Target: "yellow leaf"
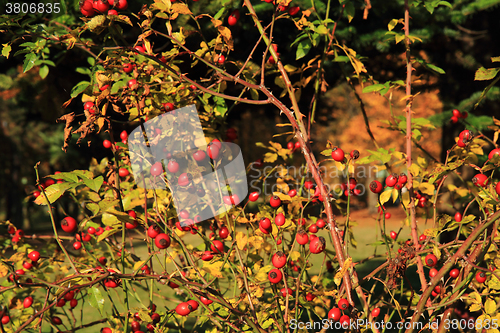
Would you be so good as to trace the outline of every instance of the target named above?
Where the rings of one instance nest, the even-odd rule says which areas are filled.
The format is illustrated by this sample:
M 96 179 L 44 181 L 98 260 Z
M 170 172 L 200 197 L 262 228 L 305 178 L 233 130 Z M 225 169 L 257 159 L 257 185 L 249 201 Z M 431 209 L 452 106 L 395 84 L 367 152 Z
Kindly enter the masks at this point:
M 291 197 L 289 195 L 279 192 L 273 192 L 273 196 L 277 196 L 279 197 L 281 201 L 291 201 Z
M 421 192 L 430 196 L 432 196 L 434 195 L 435 187 L 434 185 L 427 183 L 422 183 L 418 188 Z
M 314 309 L 316 313 L 319 317 L 320 318 L 325 318 L 326 316 L 326 310 L 325 312 L 324 308 L 317 306 L 316 305 Z
M 337 290 L 333 289 L 335 290 L 326 291 L 322 294 L 325 296 L 327 296 L 336 297 L 337 293 Z
M 290 256 L 291 260 L 296 261 L 301 257 L 301 254 L 297 251 L 292 251 L 290 254 Z
M 484 306 L 486 314 L 494 314 L 496 311 L 496 302 L 492 299 L 488 298 L 485 302 Z
M 133 269 L 135 271 L 136 271 L 146 262 L 144 261 L 139 261 L 135 263 Z
M 249 236 L 248 242 L 251 246 L 258 250 L 259 249 L 263 246 L 262 245 L 264 242 L 263 238 L 260 236 L 251 236 L 250 238 Z
M 222 278 L 223 276 L 221 270 L 223 265 L 223 261 L 217 261 L 215 262 L 204 262 L 203 265 L 202 270 L 206 271 L 207 272 L 213 276 L 218 278 Z
M 418 164 L 414 163 L 410 166 L 410 168 L 409 169 L 411 174 L 414 176 L 418 176 L 418 173 L 419 175 L 421 169 Z
M 344 163 L 338 162 L 336 160 L 335 164 L 336 168 L 340 171 L 343 171 L 345 169 L 346 165 Z
M 14 254 L 9 258 L 9 260 L 7 261 L 15 263 L 16 262 L 22 261 L 24 257 L 24 253 L 20 252 L 18 252 Z
M 428 229 L 424 230 L 424 235 L 432 237 L 436 237 L 438 235 L 438 231 L 440 231 L 436 228 L 431 228 L 433 229 Z
M 264 162 L 267 163 L 273 163 L 277 160 L 278 154 L 269 152 L 268 152 L 264 154 Z
M 402 193 L 402 202 L 405 207 L 409 207 L 408 206 L 410 202 L 409 192 L 407 191 L 404 193 Z
M 352 258 L 350 256 L 344 263 L 342 269 L 337 272 L 334 278 L 334 281 L 338 287 L 341 283 L 342 281 L 342 279 L 347 271 L 351 266 L 352 262 Z
M 248 242 L 248 236 L 242 232 L 237 232 L 236 236 L 237 248 L 238 246 L 239 250 L 243 250 L 247 244 Z
M 181 14 L 191 15 L 192 13 L 189 9 L 187 5 L 183 3 L 174 3 L 171 8 L 171 12 Z
M 391 197 L 392 193 L 392 191 L 385 191 L 380 194 L 380 202 L 383 206 L 386 202 L 388 202 Z
M 278 178 L 276 182 L 277 189 L 282 191 L 286 193 L 289 191 L 289 187 L 287 183 L 281 178 Z
M 231 30 L 228 28 L 224 26 L 219 26 L 217 29 L 222 36 L 224 40 L 224 41 L 229 49 L 232 50 L 234 49 L 233 44 L 232 36 L 231 34 Z
M 8 267 L 0 263 L 0 277 L 4 277 L 7 276 L 8 272 Z
M 391 196 L 392 194 L 393 203 L 395 203 L 399 196 L 398 193 L 399 195 L 399 191 L 395 189 L 394 190 L 393 188 L 392 192 Z
M 257 280 L 262 282 L 267 280 L 269 271 L 273 268 L 271 265 L 267 265 L 259 269 L 258 273 L 256 274 L 256 278 Z

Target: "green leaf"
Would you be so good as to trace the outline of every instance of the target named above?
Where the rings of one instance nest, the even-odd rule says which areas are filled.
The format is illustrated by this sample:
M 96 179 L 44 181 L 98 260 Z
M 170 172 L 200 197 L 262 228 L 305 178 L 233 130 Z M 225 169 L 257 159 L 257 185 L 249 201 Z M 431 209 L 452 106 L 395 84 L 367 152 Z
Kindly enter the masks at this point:
M 493 62 L 500 62 L 500 56 L 496 56 L 498 57 L 492 57 L 491 60 Z
M 355 8 L 353 3 L 351 2 L 347 2 L 345 5 L 344 12 L 348 19 L 349 23 L 351 22 L 355 14 Z
M 100 209 L 98 204 L 91 202 L 86 204 L 86 208 L 90 210 L 92 212 L 92 216 L 93 216 L 97 215 Z
M 98 192 L 104 181 L 102 176 L 100 176 L 95 179 L 82 178 L 83 182 L 91 189 L 96 192 Z
M 428 63 L 426 63 L 425 67 L 426 67 L 431 70 L 439 74 L 445 74 L 445 71 L 441 68 L 432 64 Z
M 12 49 L 10 44 L 1 44 L 3 45 L 2 52 L 2 56 L 6 57 L 7 58 L 9 57 L 11 50 Z
M 39 74 L 42 79 L 45 79 L 47 76 L 49 72 L 49 69 L 47 65 L 43 65 L 45 66 L 41 66 L 39 70 Z
M 328 29 L 323 25 L 318 25 L 320 26 L 316 27 L 315 32 L 321 35 L 325 35 L 328 34 Z
M 75 86 L 73 88 L 71 92 L 71 97 L 74 98 L 84 91 L 90 86 L 90 82 L 86 81 L 81 81 Z
M 62 172 L 58 174 L 49 175 L 48 177 L 55 179 L 59 179 L 73 183 L 79 183 L 78 176 L 72 172 Z
M 383 84 L 374 84 L 372 85 L 363 87 L 362 93 L 367 93 L 379 91 L 385 88 L 385 85 Z
M 63 183 L 55 184 L 51 185 L 45 189 L 45 193 L 47 194 L 48 199 L 51 204 L 60 198 L 64 193 L 64 192 L 72 186 L 71 184 L 64 182 Z M 41 195 L 36 198 L 35 203 L 39 205 L 47 205 L 47 201 L 42 193 Z
M 487 69 L 483 67 L 482 67 L 478 69 L 475 74 L 475 80 L 490 80 L 494 78 L 500 70 L 500 68 L 493 68 Z
M 297 60 L 305 56 L 310 51 L 312 44 L 311 46 L 311 41 L 308 39 L 301 41 L 298 45 L 297 51 L 296 54 L 296 60 Z
M 103 315 L 104 299 L 98 287 L 96 286 L 92 286 L 92 287 L 88 289 L 88 297 L 90 305 L 96 309 L 98 309 L 101 315 Z
M 32 68 L 34 67 L 35 62 L 37 59 L 37 58 L 36 54 L 32 53 L 30 53 L 25 56 L 25 60 L 23 64 L 23 73 L 24 73 L 28 71 Z
M 215 14 L 214 19 L 217 20 L 224 14 L 225 8 L 226 7 L 223 7 Z

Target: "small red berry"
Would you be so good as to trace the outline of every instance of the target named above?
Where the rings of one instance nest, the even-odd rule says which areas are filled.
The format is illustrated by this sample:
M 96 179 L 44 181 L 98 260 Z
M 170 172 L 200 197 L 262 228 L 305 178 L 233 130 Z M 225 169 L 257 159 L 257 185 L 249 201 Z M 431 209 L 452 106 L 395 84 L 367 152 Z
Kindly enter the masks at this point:
M 181 315 L 182 316 L 187 316 L 191 311 L 190 312 L 189 306 L 187 302 L 183 302 L 183 303 L 178 304 L 175 310 L 177 314 Z
M 281 251 L 279 251 L 275 253 L 272 258 L 272 262 L 275 267 L 279 269 L 280 268 L 284 267 L 286 264 L 287 258 L 285 254 Z
M 392 187 L 398 183 L 398 175 L 394 173 L 390 175 L 386 178 L 386 185 L 390 187 Z
M 299 229 L 299 230 L 296 235 L 296 239 L 297 241 L 300 245 L 304 245 L 308 243 L 309 242 L 309 238 L 307 234 L 303 229 Z
M 282 288 L 280 291 L 280 293 L 282 297 L 286 297 L 288 293 L 288 295 L 293 295 L 293 292 L 291 288 Z
M 278 226 L 283 226 L 285 223 L 285 219 L 286 221 L 284 214 L 282 213 L 278 213 L 275 218 L 275 224 Z
M 383 186 L 380 181 L 375 180 L 370 183 L 370 190 L 374 193 L 378 193 L 382 192 L 383 188 Z
M 214 240 L 211 245 L 211 250 L 216 253 L 223 253 L 224 251 L 224 245 L 221 241 L 217 240 Z
M 274 196 L 270 199 L 270 203 L 271 207 L 276 208 L 278 208 L 281 204 L 281 199 L 277 196 L 276 195 Z
M 75 219 L 69 216 L 66 216 L 61 222 L 61 227 L 64 231 L 68 233 L 72 233 L 76 231 L 77 229 L 77 223 Z
M 155 244 L 158 248 L 163 249 L 165 249 L 169 247 L 171 243 L 170 238 L 167 234 L 161 233 L 155 237 Z
M 331 309 L 328 314 L 328 318 L 334 320 L 334 321 L 338 321 L 342 315 L 340 309 L 336 307 L 335 307 Z
M 219 231 L 219 235 L 222 239 L 226 239 L 229 235 L 229 231 L 227 227 L 225 226 L 223 226 Z
M 292 6 L 294 7 L 290 7 L 288 10 L 289 15 L 294 16 L 300 11 L 300 7 L 298 6 Z
M 133 68 L 135 67 L 134 64 L 128 63 L 123 65 L 123 70 L 125 73 L 129 73 L 132 72 Z
M 291 189 L 290 191 L 289 189 L 288 195 L 291 197 L 295 197 L 297 194 L 297 190 L 293 189 Z
M 486 280 L 486 273 L 483 271 L 479 271 L 475 276 L 476 281 L 480 283 L 484 283 Z
M 452 269 L 449 273 L 450 277 L 452 278 L 456 278 L 458 277 L 460 272 L 459 269 L 456 268 Z
M 138 84 L 136 79 L 133 79 L 129 80 L 127 84 L 130 89 L 134 90 L 138 88 Z
M 347 315 L 343 315 L 339 320 L 340 324 L 343 326 L 347 326 L 349 325 L 351 320 L 349 316 Z
M 174 160 L 170 160 L 167 165 L 167 169 L 172 173 L 176 173 L 179 169 L 179 164 Z M 161 162 L 156 162 L 159 163 Z
M 388 212 L 386 213 L 385 214 L 385 219 L 390 219 L 391 218 L 391 214 L 392 213 Z
M 477 174 L 472 178 L 472 182 L 477 186 L 486 187 L 488 183 L 488 178 L 486 175 L 482 174 Z
M 454 216 L 455 221 L 457 222 L 461 222 L 462 220 L 462 214 L 460 212 L 456 212 Z
M 81 249 L 82 245 L 82 243 L 78 241 L 77 241 L 73 243 L 73 247 L 76 251 L 77 250 Z
M 313 239 L 312 237 L 309 245 L 309 249 L 311 253 L 316 254 L 323 252 L 325 249 L 326 243 L 325 239 L 321 236 L 318 237 Z
M 112 145 L 111 141 L 106 139 L 106 140 L 103 141 L 103 145 L 105 149 L 106 148 L 108 149 L 112 147 Z
M 191 311 L 194 311 L 198 309 L 199 305 L 200 304 L 196 301 L 194 300 L 191 300 L 187 301 L 188 305 L 192 306 L 191 307 Z
M 435 268 L 431 268 L 429 272 L 429 277 L 432 278 L 436 276 L 438 274 L 438 270 Z
M 179 176 L 178 181 L 178 185 L 183 186 L 187 186 L 191 182 L 190 178 L 190 174 L 186 173 L 183 173 Z
M 59 317 L 55 316 L 51 318 L 51 320 L 54 325 L 60 325 L 62 324 L 62 320 Z
M 200 300 L 204 305 L 208 305 L 212 303 L 213 303 L 213 301 L 206 297 L 202 296 L 201 295 Z
M 344 154 L 343 150 L 337 147 L 336 147 L 332 149 L 332 154 L 331 152 L 332 159 L 333 159 L 338 162 L 343 162 L 345 157 Z
M 24 299 L 23 304 L 24 308 L 30 308 L 33 303 L 33 297 L 29 296 Z
M 211 143 L 212 144 L 209 144 L 207 148 L 207 152 L 210 158 L 213 160 L 217 159 L 217 158 L 219 154 L 220 149 L 219 145 Z
M 430 253 L 425 258 L 425 262 L 427 266 L 431 267 L 435 266 L 437 262 L 437 258 L 434 254 Z
M 124 168 L 120 168 L 118 173 L 120 177 L 125 177 L 129 175 L 130 173 L 128 169 Z
M 238 21 L 240 17 L 240 14 L 238 9 L 235 9 L 230 15 L 228 18 L 228 23 L 230 26 L 234 26 Z
M 343 310 L 347 310 L 349 307 L 349 303 L 346 298 L 341 298 L 338 302 L 338 307 Z
M 390 233 L 390 237 L 394 240 L 396 240 L 397 236 L 397 233 L 395 231 L 391 231 Z
M 325 227 L 326 224 L 324 220 L 322 219 L 318 219 L 316 222 L 317 227 L 321 229 Z
M 315 224 L 313 224 L 309 226 L 308 231 L 311 233 L 317 233 L 318 231 L 318 226 Z
M 282 279 L 282 275 L 281 271 L 275 268 L 276 269 L 272 269 L 268 274 L 268 277 L 270 282 L 275 284 L 280 282 Z
M 31 251 L 28 255 L 28 258 L 32 260 L 33 262 L 37 262 L 38 261 L 40 257 L 40 253 L 38 251 L 34 250 L 35 251 Z
M 10 317 L 5 315 L 6 316 L 2 316 L 1 321 L 2 324 L 5 325 L 9 323 L 10 319 Z
M 376 307 L 377 308 L 374 308 L 371 312 L 372 317 L 374 318 L 378 317 L 378 316 L 380 313 L 380 308 Z
M 249 197 L 249 201 L 254 202 L 258 200 L 259 196 L 259 192 L 254 192 L 250 193 Z
M 494 149 L 488 154 L 488 158 L 489 160 L 493 158 L 493 156 L 498 155 L 500 155 L 500 148 L 496 148 Z

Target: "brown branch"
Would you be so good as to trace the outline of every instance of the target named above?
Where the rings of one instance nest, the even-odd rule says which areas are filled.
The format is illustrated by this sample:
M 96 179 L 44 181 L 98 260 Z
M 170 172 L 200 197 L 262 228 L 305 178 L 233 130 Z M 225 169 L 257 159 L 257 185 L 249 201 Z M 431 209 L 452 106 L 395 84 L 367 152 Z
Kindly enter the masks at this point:
M 413 69 L 410 57 L 409 21 L 410 21 L 408 0 L 405 0 L 405 19 L 404 24 L 406 53 L 407 71 L 406 84 L 406 133 L 406 155 L 408 172 L 408 176 L 407 188 L 409 193 L 410 201 L 409 205 L 411 229 L 411 233 L 413 244 L 418 244 L 419 239 L 417 227 L 416 217 L 415 200 L 413 186 L 413 176 L 410 171 L 412 163 L 412 103 L 413 99 L 411 95 L 411 78 Z M 417 260 L 417 270 L 420 280 L 422 292 L 425 292 L 427 287 L 427 283 L 423 267 L 422 259 L 418 255 Z M 429 299 L 427 306 L 431 306 L 431 303 Z

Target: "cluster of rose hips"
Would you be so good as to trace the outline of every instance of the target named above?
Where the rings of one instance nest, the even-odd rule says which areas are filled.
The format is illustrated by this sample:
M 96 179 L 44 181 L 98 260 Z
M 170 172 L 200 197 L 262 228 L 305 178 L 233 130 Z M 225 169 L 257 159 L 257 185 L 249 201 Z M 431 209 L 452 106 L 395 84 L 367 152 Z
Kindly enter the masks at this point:
M 118 15 L 118 10 L 123 10 L 127 9 L 128 5 L 127 0 L 80 0 L 80 10 L 83 15 L 87 17 L 91 17 L 97 14 L 103 14 L 107 13 L 107 15 Z
M 350 315 L 346 313 L 350 310 L 350 305 L 346 298 L 340 298 L 337 303 L 337 306 L 334 306 L 328 313 L 328 319 L 338 322 L 344 327 L 350 325 L 351 319 Z M 371 314 L 374 319 L 380 314 L 380 309 L 377 307 L 372 310 Z
M 7 230 L 9 235 L 11 235 L 12 236 L 11 241 L 14 243 L 18 243 L 24 236 L 25 235 L 23 230 L 22 229 L 18 229 L 12 225 L 9 225 Z
M 406 185 L 407 181 L 407 175 L 403 173 L 402 172 L 399 176 L 395 173 L 393 173 L 386 177 L 385 183 L 387 187 L 392 187 L 399 191 L 401 189 Z M 384 187 L 380 181 L 376 180 L 375 180 L 370 183 L 370 190 L 374 193 L 378 194 L 382 192 L 384 189 Z
M 159 314 L 155 312 L 156 308 L 157 307 L 153 304 L 151 313 L 150 314 L 151 322 L 147 323 L 146 328 L 149 332 L 154 332 L 155 330 L 155 326 L 159 323 L 161 318 Z M 133 317 L 135 319 L 131 321 L 131 327 L 133 332 L 135 332 L 140 333 L 141 331 L 141 323 L 140 325 L 141 319 L 139 313 L 135 313 Z
M 459 110 L 455 109 L 454 109 L 452 114 L 453 114 L 451 118 L 451 122 L 453 123 L 457 123 L 460 117 L 461 118 L 466 119 L 468 117 L 468 113 L 466 111 L 460 112 Z
M 438 274 L 438 270 L 434 267 L 438 262 L 437 257 L 432 253 L 426 255 L 424 261 L 427 266 L 432 268 L 429 271 L 429 278 L 434 278 Z M 485 272 L 481 270 L 476 273 L 475 278 L 476 281 L 481 284 L 485 282 L 487 278 Z M 449 273 L 450 278 L 455 279 L 459 276 L 460 272 L 459 268 L 452 268 Z M 442 290 L 441 285 L 437 285 L 431 293 L 433 297 L 440 295 Z
M 14 274 L 10 274 L 7 278 L 9 282 L 19 281 L 26 274 L 25 270 L 30 270 L 34 267 L 35 267 L 39 264 L 38 260 L 40 259 L 40 253 L 37 251 L 31 251 L 28 255 L 28 259 L 29 257 L 30 261 L 26 261 L 22 264 L 24 269 L 19 269 L 14 272 Z M 26 278 L 26 283 L 32 283 L 32 279 L 28 278 L 27 280 Z M 25 306 L 28 307 L 30 306 Z

